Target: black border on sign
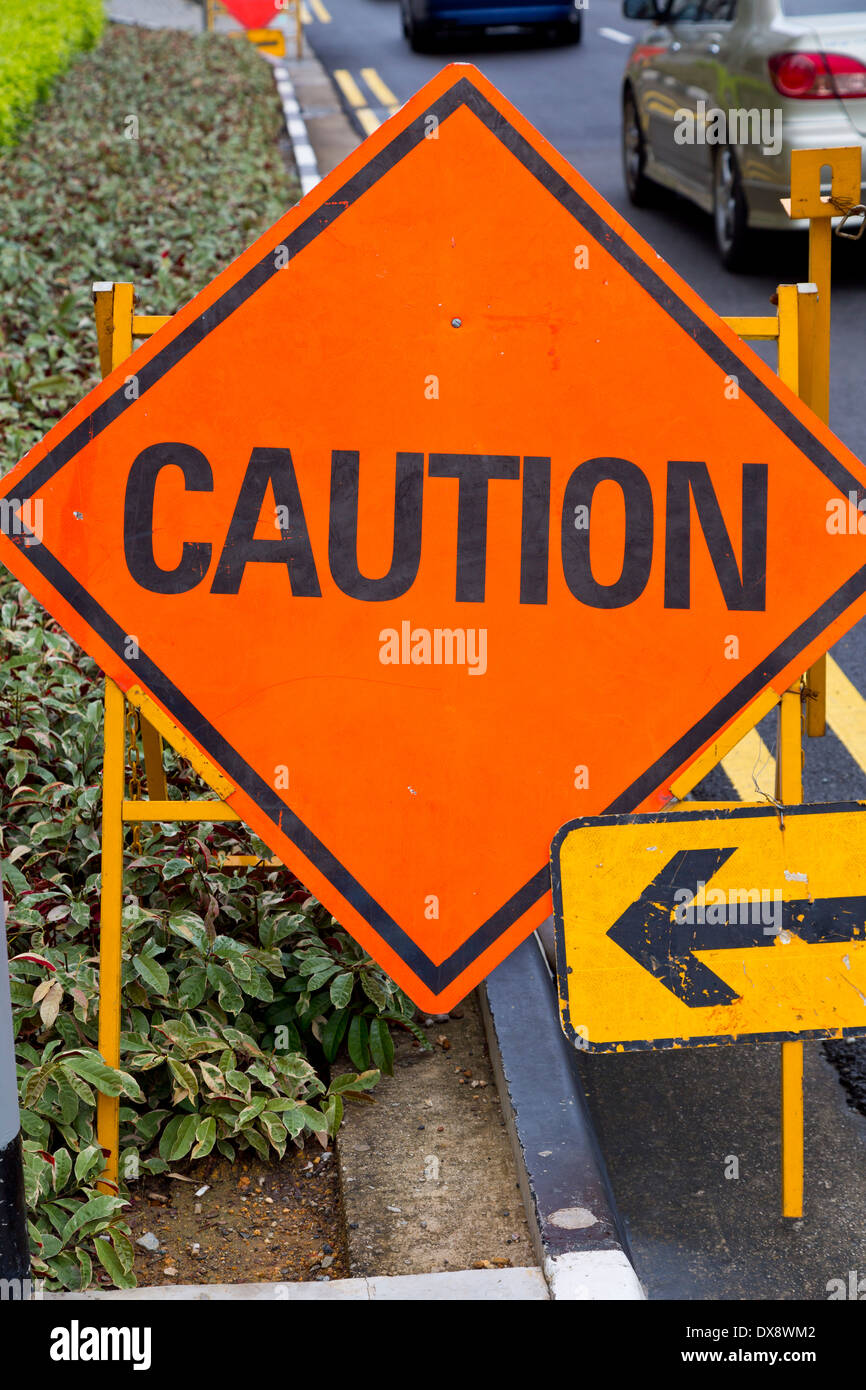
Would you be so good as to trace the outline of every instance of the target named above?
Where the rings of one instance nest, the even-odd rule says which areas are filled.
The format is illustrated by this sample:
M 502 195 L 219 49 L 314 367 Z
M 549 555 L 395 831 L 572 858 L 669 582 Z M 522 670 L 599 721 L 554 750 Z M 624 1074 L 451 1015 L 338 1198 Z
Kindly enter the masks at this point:
M 290 260 L 315 240 L 424 139 L 430 115 L 441 123 L 461 107 L 467 108 L 656 302 L 727 375 L 737 375 L 740 386 L 844 496 L 861 485 L 847 469 L 721 339 L 602 218 L 546 159 L 466 77 L 462 77 L 398 134 L 279 244 L 288 246 Z M 449 957 L 437 966 L 274 790 L 265 783 L 144 652 L 140 652 L 134 669 L 135 683 L 145 684 L 171 715 L 318 869 L 429 990 L 440 994 L 550 889 L 549 867 L 544 865 Z M 808 619 L 610 804 L 609 812 L 626 811 L 639 804 L 763 689 L 799 653 L 866 590 L 866 564 Z M 136 371 L 139 398 L 276 273 L 273 249 Z M 23 504 L 128 407 L 124 386 L 120 387 L 54 446 L 6 498 Z M 27 549 L 27 558 L 124 663 L 122 629 L 42 544 Z M 10 538 L 23 547 L 25 536 Z
M 576 1032 L 571 1020 L 564 933 L 561 862 L 561 845 L 571 832 L 589 827 L 605 827 L 686 823 L 695 821 L 779 818 L 780 810 L 774 803 L 769 804 L 698 808 L 693 811 L 681 810 L 578 818 L 565 824 L 556 834 L 551 845 L 551 878 L 553 895 L 557 977 L 560 1013 L 564 1032 L 576 1049 L 587 1054 L 663 1050 L 746 1042 L 834 1039 L 866 1036 L 866 1025 L 839 1028 L 716 1035 L 590 1042 Z M 784 817 L 855 813 L 866 817 L 866 802 L 839 802 L 784 805 Z

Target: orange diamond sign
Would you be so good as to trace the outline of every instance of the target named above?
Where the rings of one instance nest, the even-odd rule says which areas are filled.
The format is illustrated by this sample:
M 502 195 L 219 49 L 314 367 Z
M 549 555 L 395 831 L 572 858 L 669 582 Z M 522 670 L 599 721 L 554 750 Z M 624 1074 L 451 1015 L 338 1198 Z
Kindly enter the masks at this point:
M 142 687 L 227 776 L 229 803 L 425 1009 L 448 1008 L 551 912 L 548 845 L 559 825 L 583 816 L 663 807 L 680 772 L 764 691 L 782 689 L 866 610 L 866 540 L 857 530 L 866 471 L 473 67 L 451 65 L 63 419 L 6 479 L 1 557 L 121 688 Z

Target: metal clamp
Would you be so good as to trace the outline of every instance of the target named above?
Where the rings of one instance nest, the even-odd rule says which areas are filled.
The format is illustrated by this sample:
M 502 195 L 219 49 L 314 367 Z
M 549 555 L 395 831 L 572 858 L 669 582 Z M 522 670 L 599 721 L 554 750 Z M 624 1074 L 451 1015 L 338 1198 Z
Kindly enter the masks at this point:
M 844 212 L 841 220 L 834 229 L 835 235 L 847 239 L 858 241 L 863 235 L 866 224 L 866 205 L 861 203 L 850 207 Z M 859 215 L 862 219 L 857 227 L 847 232 L 843 229 L 849 218 Z

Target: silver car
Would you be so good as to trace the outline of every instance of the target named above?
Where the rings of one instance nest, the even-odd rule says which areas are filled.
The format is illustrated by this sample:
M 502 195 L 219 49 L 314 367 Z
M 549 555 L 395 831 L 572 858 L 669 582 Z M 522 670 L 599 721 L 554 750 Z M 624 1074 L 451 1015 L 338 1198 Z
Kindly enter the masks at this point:
M 778 201 L 789 194 L 791 149 L 866 145 L 866 9 L 845 0 L 648 0 L 625 0 L 623 11 L 628 18 L 652 21 L 630 52 L 623 85 L 623 166 L 628 194 L 634 205 L 648 205 L 659 184 L 676 191 L 713 215 L 717 245 L 723 263 L 733 271 L 747 263 L 752 228 L 778 229 L 805 224 L 790 222 Z

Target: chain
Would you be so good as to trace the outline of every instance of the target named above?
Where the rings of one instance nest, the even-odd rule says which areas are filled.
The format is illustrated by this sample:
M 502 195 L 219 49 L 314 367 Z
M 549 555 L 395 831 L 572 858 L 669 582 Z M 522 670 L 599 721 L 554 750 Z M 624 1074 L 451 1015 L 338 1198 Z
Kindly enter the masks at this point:
M 138 710 L 132 705 L 127 703 L 125 716 L 130 769 L 129 786 L 131 800 L 142 800 L 142 761 L 139 742 L 140 732 L 140 724 Z M 140 825 L 137 821 L 133 826 L 131 838 L 133 848 L 136 854 L 141 853 L 141 836 Z
M 834 229 L 834 234 L 842 238 L 857 241 L 862 237 L 866 226 L 866 205 L 859 203 L 855 204 L 850 199 L 833 197 L 831 194 L 829 201 L 834 208 L 843 215 L 841 220 Z M 860 224 L 849 231 L 843 230 L 847 221 L 854 216 L 861 216 Z

